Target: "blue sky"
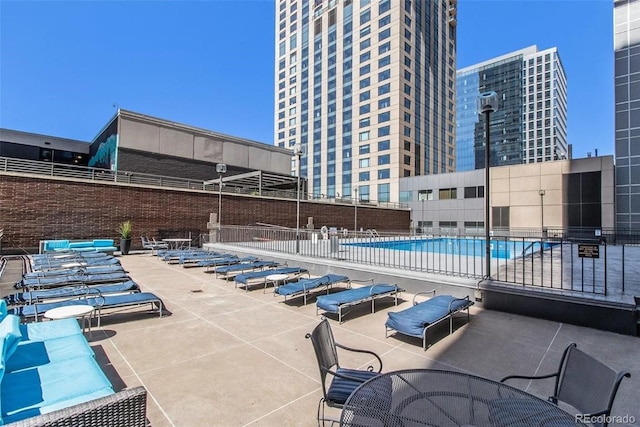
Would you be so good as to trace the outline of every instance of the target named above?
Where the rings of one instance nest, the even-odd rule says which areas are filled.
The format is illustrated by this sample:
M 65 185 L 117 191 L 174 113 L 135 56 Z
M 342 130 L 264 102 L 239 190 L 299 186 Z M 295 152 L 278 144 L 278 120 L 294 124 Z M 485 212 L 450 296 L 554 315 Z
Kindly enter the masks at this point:
M 115 112 L 114 104 L 129 110 L 272 144 L 273 137 L 274 2 L 265 0 L 193 1 L 0 1 L 0 127 L 90 141 Z M 458 0 L 458 69 L 534 44 L 542 49 L 557 46 L 568 78 L 568 139 L 574 146 L 574 157 L 582 157 L 597 148 L 600 154 L 611 154 L 613 150 L 613 0 Z

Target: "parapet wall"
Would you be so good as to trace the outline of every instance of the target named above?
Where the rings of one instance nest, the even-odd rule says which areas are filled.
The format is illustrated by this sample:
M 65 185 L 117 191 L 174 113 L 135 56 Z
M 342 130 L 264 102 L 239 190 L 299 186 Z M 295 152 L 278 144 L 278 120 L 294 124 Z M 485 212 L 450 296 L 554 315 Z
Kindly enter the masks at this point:
M 197 190 L 184 190 L 141 186 L 130 184 L 35 176 L 26 174 L 0 173 L 0 229 L 4 228 L 3 251 L 36 250 L 41 239 L 66 239 L 77 240 L 99 238 L 114 238 L 118 243 L 116 226 L 125 219 L 133 222 L 133 249 L 141 247 L 140 236 L 160 237 L 164 236 L 187 237 L 190 231 L 195 239 L 200 234 L 208 233 L 207 226 L 210 213 L 218 211 L 218 194 Z M 222 225 L 249 225 L 258 222 L 296 228 L 296 200 L 272 199 L 265 197 L 222 193 Z M 320 202 L 300 201 L 300 223 L 305 226 L 308 217 L 313 217 L 316 228 L 325 225 L 352 229 L 354 222 L 354 206 Z M 382 231 L 408 231 L 410 227 L 410 211 L 358 205 L 358 227 L 373 228 Z

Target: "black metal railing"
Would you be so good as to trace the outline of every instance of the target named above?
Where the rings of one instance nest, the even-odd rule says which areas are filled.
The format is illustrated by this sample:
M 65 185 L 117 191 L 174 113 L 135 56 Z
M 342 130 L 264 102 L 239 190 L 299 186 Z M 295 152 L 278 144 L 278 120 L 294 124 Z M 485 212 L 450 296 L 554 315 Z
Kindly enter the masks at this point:
M 300 255 L 316 258 L 340 260 L 345 262 L 480 279 L 486 277 L 484 260 L 485 250 L 484 237 L 455 233 L 423 235 L 378 232 L 372 229 L 358 232 L 326 229 L 316 230 L 301 229 L 297 234 L 295 229 L 280 227 L 245 227 L 223 226 L 219 239 L 226 244 L 280 253 L 295 254 L 298 246 Z M 571 232 L 555 233 L 550 237 L 529 237 L 523 229 L 510 235 L 492 236 L 491 241 L 491 276 L 493 280 L 517 285 L 600 295 L 622 294 L 632 292 L 640 295 L 640 272 L 636 266 L 640 257 L 640 247 L 628 232 L 624 240 L 618 236 L 596 236 Z M 203 236 L 202 242 L 208 241 L 208 236 Z M 295 245 L 298 237 L 301 244 Z

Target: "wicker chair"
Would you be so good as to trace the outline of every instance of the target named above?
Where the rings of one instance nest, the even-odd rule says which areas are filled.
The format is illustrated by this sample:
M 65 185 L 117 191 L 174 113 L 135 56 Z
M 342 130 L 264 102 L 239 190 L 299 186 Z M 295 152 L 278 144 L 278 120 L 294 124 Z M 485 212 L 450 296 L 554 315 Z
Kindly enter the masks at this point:
M 558 371 L 551 374 L 539 376 L 526 376 L 514 375 L 503 378 L 501 382 L 511 379 L 536 379 L 556 378 L 554 392 L 548 400 L 556 404 L 560 401 L 569 404 L 579 411 L 580 416 L 584 418 L 596 417 L 604 422 L 591 422 L 592 425 L 606 427 L 607 423 L 620 383 L 624 377 L 630 377 L 630 373 L 625 371 L 617 372 L 589 355 L 578 349 L 576 343 L 572 343 L 564 350 Z
M 7 427 L 76 427 L 80 426 L 87 427 L 143 427 L 147 426 L 146 413 L 146 401 L 147 393 L 145 388 L 140 386 L 129 389 L 104 397 L 45 414 L 40 415 L 5 425 Z
M 318 425 L 325 421 L 337 422 L 337 420 L 324 418 L 324 405 L 336 408 L 342 408 L 347 399 L 356 388 L 367 380 L 379 375 L 382 369 L 382 361 L 378 355 L 371 351 L 350 348 L 339 344 L 335 342 L 328 320 L 324 318 L 314 329 L 311 333 L 306 334 L 306 338 L 311 339 L 319 366 L 323 395 L 319 402 L 317 414 Z M 353 352 L 364 353 L 374 356 L 379 364 L 378 370 L 374 371 L 373 366 L 369 366 L 367 370 L 359 370 L 342 368 L 338 361 L 338 348 Z M 327 375 L 331 375 L 331 380 L 327 380 Z

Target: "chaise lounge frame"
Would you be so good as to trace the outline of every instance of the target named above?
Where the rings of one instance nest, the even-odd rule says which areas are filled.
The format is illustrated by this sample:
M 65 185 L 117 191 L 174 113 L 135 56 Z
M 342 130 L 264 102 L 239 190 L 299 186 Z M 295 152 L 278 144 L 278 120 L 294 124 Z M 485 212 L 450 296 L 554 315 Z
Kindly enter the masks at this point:
M 423 350 L 426 351 L 427 347 L 427 335 L 428 329 L 448 319 L 450 324 L 450 334 L 453 334 L 453 319 L 454 315 L 465 310 L 467 311 L 467 322 L 470 321 L 469 307 L 475 303 L 470 300 L 468 295 L 463 298 L 453 298 L 450 302 L 448 312 L 447 314 L 438 318 L 424 320 L 425 325 L 421 336 L 412 334 L 392 328 L 388 327 L 385 322 L 385 337 L 389 338 L 389 332 L 394 331 L 404 335 L 422 338 L 423 344 Z M 430 295 L 435 296 L 436 291 L 435 289 L 427 292 L 420 292 L 415 294 L 412 303 L 412 307 L 413 307 L 419 304 L 428 304 L 430 300 L 426 300 L 418 303 L 415 298 L 421 295 Z M 452 310 L 452 304 L 456 301 L 466 301 L 466 304 L 458 309 Z
M 398 301 L 398 294 L 404 290 L 399 288 L 397 284 L 375 284 L 369 285 L 370 289 L 370 294 L 366 297 L 355 300 L 342 303 L 338 306 L 337 313 L 322 309 L 323 313 L 333 313 L 338 315 L 339 324 L 342 324 L 343 311 L 359 304 L 371 301 L 371 313 L 375 313 L 375 300 L 381 298 L 390 297 L 394 297 L 394 303 L 397 307 Z M 394 289 L 387 292 L 376 294 L 372 293 L 376 286 L 394 286 Z M 362 289 L 360 288 L 351 288 L 340 292 L 348 292 L 357 289 Z M 316 303 L 316 315 L 320 314 L 318 305 Z M 350 282 L 357 282 L 355 279 Z M 373 279 L 371 279 L 372 283 Z

